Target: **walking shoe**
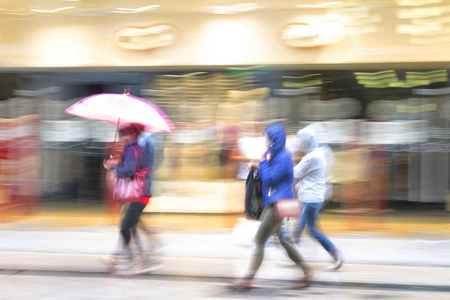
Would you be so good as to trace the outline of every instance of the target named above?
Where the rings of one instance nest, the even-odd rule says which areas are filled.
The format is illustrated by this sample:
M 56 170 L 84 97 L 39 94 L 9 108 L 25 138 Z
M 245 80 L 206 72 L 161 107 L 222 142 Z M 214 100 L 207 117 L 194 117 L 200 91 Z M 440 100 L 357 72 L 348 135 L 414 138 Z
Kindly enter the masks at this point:
M 333 254 L 334 262 L 334 266 L 329 270 L 332 271 L 336 271 L 341 268 L 342 264 L 343 264 L 343 260 L 341 252 L 338 250 L 334 256 Z
M 289 287 L 292 289 L 303 289 L 308 287 L 311 286 L 313 279 L 313 273 L 311 272 L 307 274 L 301 279 L 301 280 Z
M 160 266 L 161 264 L 157 263 L 157 262 L 150 259 L 144 255 L 135 258 L 133 262 L 133 265 L 129 268 L 127 276 L 128 275 L 135 275 L 149 273 L 156 271 Z
M 101 261 L 105 264 L 107 268 L 107 272 L 115 272 L 115 271 L 120 260 L 120 256 L 116 255 L 112 255 L 105 257 L 101 257 Z
M 293 262 L 291 260 L 287 261 L 289 260 L 278 260 L 277 263 L 279 266 L 288 268 L 289 267 L 297 267 L 297 265 Z
M 239 279 L 237 279 L 233 281 L 231 286 L 233 289 L 240 290 L 247 290 L 253 288 L 252 280 L 247 279 L 243 278 Z

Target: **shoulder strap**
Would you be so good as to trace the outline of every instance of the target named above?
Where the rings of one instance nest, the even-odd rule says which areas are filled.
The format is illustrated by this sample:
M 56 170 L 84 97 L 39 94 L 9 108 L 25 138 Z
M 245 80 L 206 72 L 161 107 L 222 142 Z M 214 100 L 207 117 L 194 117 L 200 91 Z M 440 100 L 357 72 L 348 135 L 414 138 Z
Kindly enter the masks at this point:
M 151 168 L 138 169 L 137 166 L 138 168 L 138 159 L 139 157 L 137 151 L 135 147 L 132 147 L 134 151 L 135 155 L 135 172 L 142 170 L 150 170 Z M 141 150 L 143 150 L 142 148 Z M 145 153 L 144 154 L 145 156 Z
M 133 148 L 135 155 L 135 173 L 138 169 L 137 168 L 138 164 L 138 160 L 137 162 L 138 156 L 137 151 L 133 145 L 132 149 Z

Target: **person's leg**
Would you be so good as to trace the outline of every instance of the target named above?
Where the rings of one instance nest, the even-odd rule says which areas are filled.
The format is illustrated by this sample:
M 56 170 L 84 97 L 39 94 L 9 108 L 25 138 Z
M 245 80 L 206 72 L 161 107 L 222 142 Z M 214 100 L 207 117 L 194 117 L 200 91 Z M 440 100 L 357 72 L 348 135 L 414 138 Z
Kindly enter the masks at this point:
M 275 218 L 275 209 L 272 204 L 265 207 L 260 219 L 261 223 L 255 238 L 256 248 L 251 261 L 247 275 L 244 277 L 248 280 L 253 279 L 262 263 L 264 256 L 264 250 L 266 242 L 270 236 L 277 232 L 279 229 L 282 221 Z
M 138 249 L 138 251 L 142 252 L 142 247 L 138 234 L 137 230 L 137 226 L 132 226 L 134 227 L 130 228 L 131 237 L 135 243 Z M 122 226 L 123 220 L 127 212 L 130 205 L 130 203 L 126 203 L 122 205 L 120 215 L 121 216 L 120 221 L 121 226 Z M 122 246 L 124 242 L 124 240 L 123 236 L 121 240 Z M 139 221 L 140 223 L 140 218 Z
M 126 212 L 121 224 L 121 233 L 122 235 L 125 248 L 127 248 L 129 244 L 131 237 L 131 229 L 136 226 L 139 220 L 140 216 L 142 212 L 145 207 L 145 205 L 140 203 L 134 203 L 130 204 Z
M 319 213 L 322 203 L 308 203 L 307 214 L 308 215 L 307 220 L 308 228 L 311 234 L 325 249 L 336 261 L 338 252 L 336 247 L 325 235 L 316 228 L 316 224 L 318 223 L 319 219 Z
M 124 244 L 123 243 L 123 238 L 120 233 L 119 235 L 118 242 L 116 247 L 114 251 L 113 249 L 112 255 L 114 256 L 121 255 L 121 254 L 123 251 Z M 125 203 L 120 206 L 119 220 L 119 229 L 120 229 L 122 222 L 125 216 L 129 206 L 129 203 Z
M 139 219 L 139 222 L 136 227 L 138 227 L 138 229 L 142 230 L 147 237 L 151 240 L 156 240 L 155 233 L 156 235 L 155 231 L 150 228 L 146 227 L 146 226 L 142 219 Z
M 304 203 L 303 205 L 302 212 L 299 223 L 299 227 L 300 229 L 299 234 L 299 238 L 300 238 L 306 226 L 308 219 L 308 213 L 307 206 L 308 208 L 308 203 Z
M 132 234 L 132 237 L 141 255 L 146 255 L 145 251 L 153 251 L 158 245 L 157 240 L 152 230 L 146 227 L 141 217 L 138 222 L 131 230 Z M 145 201 L 148 197 L 148 203 L 151 197 L 144 196 L 140 198 Z M 143 232 L 143 240 L 141 237 L 141 232 Z M 147 204 L 140 201 L 139 203 Z M 150 242 L 150 246 L 146 245 Z
M 306 221 L 304 216 L 303 218 L 304 205 L 302 204 L 301 208 L 301 212 L 300 217 L 295 218 L 292 224 L 292 236 L 295 242 L 295 243 L 299 243 L 301 235 L 306 225 Z
M 131 236 L 136 246 L 139 253 L 143 253 L 144 251 L 144 249 L 137 229 L 138 225 L 138 224 L 134 226 L 130 229 L 131 233 Z
M 141 254 L 142 257 L 150 255 L 155 254 L 157 250 L 161 247 L 162 243 L 157 237 L 155 231 L 147 227 L 141 217 L 137 224 L 131 229 L 132 233 L 132 238 L 136 245 L 138 250 Z
M 288 255 L 292 261 L 296 263 L 303 271 L 305 275 L 307 275 L 311 273 L 311 269 L 309 267 L 304 261 L 292 237 L 290 236 L 283 235 L 283 234 L 282 230 L 279 230 L 278 233 L 279 240 L 281 244 L 285 249 L 288 254 Z
M 302 203 L 302 211 L 301 216 L 297 219 L 298 221 L 298 226 L 294 232 L 293 236 L 296 243 L 298 244 L 300 241 L 301 236 L 306 226 L 308 219 L 308 214 L 309 212 L 308 207 L 308 203 Z
M 105 260 L 105 262 L 108 266 L 110 270 L 111 271 L 115 270 L 117 263 L 119 262 L 120 256 L 125 255 L 130 255 L 129 249 L 125 246 L 125 239 L 123 231 L 122 233 L 122 228 L 125 220 L 131 218 L 126 216 L 129 212 L 130 206 L 129 202 L 121 205 L 120 210 L 119 227 L 121 228 L 120 233 L 121 237 L 119 236 L 118 244 L 115 250 L 114 250 L 109 258 Z M 128 243 L 129 241 L 130 237 L 129 239 L 128 237 Z M 131 232 L 130 235 L 131 237 Z
M 159 238 L 156 231 L 153 229 L 146 226 L 144 222 L 140 219 L 138 224 L 137 227 L 143 231 L 150 244 L 150 252 L 156 252 L 158 249 L 162 247 L 162 242 Z

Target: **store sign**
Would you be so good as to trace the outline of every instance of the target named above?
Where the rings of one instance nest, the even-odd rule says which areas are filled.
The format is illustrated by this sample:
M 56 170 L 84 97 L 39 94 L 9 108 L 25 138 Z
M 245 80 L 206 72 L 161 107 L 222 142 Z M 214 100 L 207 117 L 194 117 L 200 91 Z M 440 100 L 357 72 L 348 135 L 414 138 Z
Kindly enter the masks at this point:
M 283 27 L 280 32 L 280 39 L 285 45 L 296 48 L 314 48 L 337 43 L 343 40 L 346 35 L 346 29 L 344 25 L 338 22 L 324 22 L 320 23 L 290 23 Z
M 164 24 L 156 24 L 148 26 L 128 26 L 120 28 L 114 35 L 114 41 L 117 46 L 122 49 L 132 51 L 147 51 L 172 45 L 175 41 L 177 37 L 177 31 L 175 27 L 170 24 Z

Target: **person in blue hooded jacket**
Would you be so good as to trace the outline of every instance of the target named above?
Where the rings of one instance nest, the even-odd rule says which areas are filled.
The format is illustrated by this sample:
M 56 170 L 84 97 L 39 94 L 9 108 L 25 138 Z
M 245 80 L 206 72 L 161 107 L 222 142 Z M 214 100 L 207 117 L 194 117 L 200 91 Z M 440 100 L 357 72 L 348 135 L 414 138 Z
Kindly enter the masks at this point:
M 281 237 L 280 228 L 282 224 L 282 220 L 277 219 L 274 205 L 278 200 L 290 198 L 294 197 L 292 188 L 293 182 L 293 165 L 291 156 L 285 148 L 286 142 L 286 132 L 284 126 L 280 123 L 276 123 L 269 126 L 265 129 L 265 133 L 267 150 L 262 160 L 258 166 L 251 163 L 249 167 L 258 170 L 262 181 L 263 205 L 264 208 L 260 218 L 261 223 L 255 238 L 256 248 L 247 273 L 245 277 L 234 282 L 234 288 L 247 289 L 252 287 L 252 281 L 263 261 L 265 245 L 267 241 L 273 234 L 277 233 L 281 244 L 285 249 L 291 259 L 302 269 L 305 276 L 294 287 L 301 288 L 306 287 L 310 285 L 312 280 L 312 273 L 310 269 L 304 261 L 293 240 Z

